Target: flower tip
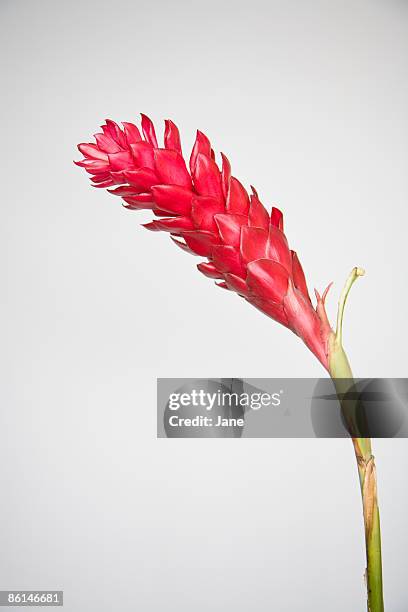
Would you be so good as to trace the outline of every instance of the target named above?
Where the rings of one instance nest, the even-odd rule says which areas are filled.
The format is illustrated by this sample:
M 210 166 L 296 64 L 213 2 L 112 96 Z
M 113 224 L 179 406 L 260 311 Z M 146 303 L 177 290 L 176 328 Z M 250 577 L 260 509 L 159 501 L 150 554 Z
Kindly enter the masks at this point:
M 333 285 L 333 281 L 331 281 L 326 288 L 323 293 L 322 298 L 323 303 L 324 303 L 326 298 L 329 291 Z
M 363 268 L 357 267 L 355 269 L 355 273 L 357 277 L 364 276 L 365 274 L 365 270 Z
M 156 221 L 152 221 L 141 225 L 141 226 L 150 231 L 160 231 L 160 229 Z
M 152 121 L 149 116 L 144 113 L 141 112 L 140 114 L 141 118 L 142 130 L 144 125 L 146 130 L 147 129 L 152 125 Z

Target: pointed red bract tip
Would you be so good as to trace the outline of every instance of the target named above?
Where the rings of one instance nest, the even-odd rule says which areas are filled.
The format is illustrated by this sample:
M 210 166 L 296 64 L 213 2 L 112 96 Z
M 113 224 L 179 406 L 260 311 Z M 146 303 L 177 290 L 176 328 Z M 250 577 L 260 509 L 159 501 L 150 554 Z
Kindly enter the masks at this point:
M 141 112 L 142 121 L 141 119 L 142 130 L 146 140 L 150 144 L 154 147 L 158 147 L 157 139 L 154 126 L 152 122 L 148 116 L 142 113 Z
M 170 120 L 165 120 L 165 125 L 164 142 L 166 149 L 171 149 L 175 151 L 181 155 L 182 153 L 181 143 L 179 131 L 176 125 Z

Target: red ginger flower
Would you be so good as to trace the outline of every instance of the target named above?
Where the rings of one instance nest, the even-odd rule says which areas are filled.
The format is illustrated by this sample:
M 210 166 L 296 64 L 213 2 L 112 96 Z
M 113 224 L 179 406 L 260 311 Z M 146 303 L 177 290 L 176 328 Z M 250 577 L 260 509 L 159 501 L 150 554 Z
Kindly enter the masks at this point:
M 171 120 L 165 121 L 164 148 L 159 148 L 154 127 L 150 119 L 142 114 L 142 134 L 134 124 L 123 122 L 123 130 L 113 121 L 107 119 L 101 133 L 95 135 L 96 144 L 84 143 L 77 145 L 85 159 L 75 164 L 84 168 L 91 176 L 93 186 L 102 188 L 118 186 L 108 191 L 123 198 L 125 207 L 131 210 L 150 209 L 158 219 L 144 225 L 148 230 L 169 232 L 174 242 L 185 251 L 207 258 L 196 267 L 207 277 L 219 280 L 218 286 L 237 293 L 260 310 L 297 334 L 327 369 L 328 365 L 328 337 L 331 331 L 325 311 L 324 303 L 328 287 L 321 297 L 316 290 L 317 307 L 313 307 L 308 291 L 304 273 L 296 253 L 290 249 L 284 232 L 282 211 L 274 207 L 269 215 L 253 187 L 250 197 L 240 181 L 231 175 L 231 165 L 222 153 L 222 170 L 218 168 L 210 142 L 202 132 L 198 131 L 190 158 L 188 170 L 182 155 L 179 130 Z

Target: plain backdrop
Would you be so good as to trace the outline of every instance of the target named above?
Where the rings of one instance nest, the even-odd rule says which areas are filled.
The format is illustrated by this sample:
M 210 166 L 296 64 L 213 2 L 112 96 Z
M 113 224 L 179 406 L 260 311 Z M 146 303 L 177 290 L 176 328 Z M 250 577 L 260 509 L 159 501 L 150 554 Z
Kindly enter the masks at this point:
M 311 289 L 335 281 L 328 307 L 333 320 L 340 288 L 353 265 L 365 266 L 367 274 L 352 291 L 345 318 L 345 343 L 357 376 L 407 377 L 407 212 L 408 4 L 401 0 L 140 1 L 1 0 L 1 246 L 2 252 L 0 462 L 0 589 L 64 589 L 66 612 L 163 612 L 325 611 L 364 610 L 364 548 L 360 498 L 351 443 L 339 440 L 156 440 L 156 377 L 225 377 L 324 376 L 322 368 L 296 337 L 233 295 L 219 289 L 195 270 L 196 260 L 174 248 L 166 235 L 152 234 L 139 227 L 150 215 L 126 211 L 114 197 L 89 187 L 85 173 L 73 165 L 77 142 L 88 141 L 105 118 L 138 122 L 138 112 L 148 113 L 159 126 L 170 117 L 181 127 L 184 150 L 189 153 L 197 127 L 209 134 L 215 148 L 228 154 L 235 174 L 245 185 L 254 184 L 266 205 L 278 204 L 284 211 L 289 242 L 301 256 Z M 406 612 L 407 480 L 407 441 L 377 440 L 374 445 L 378 465 L 387 612 Z

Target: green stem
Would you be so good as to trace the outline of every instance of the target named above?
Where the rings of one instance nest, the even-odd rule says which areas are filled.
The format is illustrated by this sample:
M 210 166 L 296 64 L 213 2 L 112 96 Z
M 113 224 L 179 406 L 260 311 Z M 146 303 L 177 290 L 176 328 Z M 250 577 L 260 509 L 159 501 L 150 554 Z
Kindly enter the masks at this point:
M 367 566 L 365 575 L 367 588 L 367 612 L 384 612 L 382 577 L 381 537 L 379 511 L 377 497 L 377 482 L 374 456 L 372 454 L 371 442 L 370 438 L 352 438 L 358 468 L 363 507 Z M 352 381 L 353 377 L 350 365 L 342 344 L 342 329 L 344 309 L 348 294 L 355 280 L 365 272 L 359 268 L 354 268 L 347 281 L 340 297 L 338 312 L 336 333 L 329 338 L 329 370 L 339 398 L 343 398 Z

